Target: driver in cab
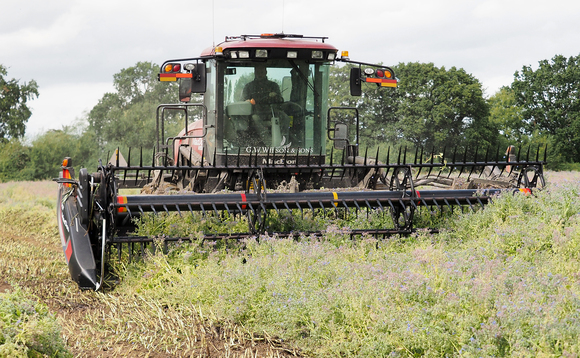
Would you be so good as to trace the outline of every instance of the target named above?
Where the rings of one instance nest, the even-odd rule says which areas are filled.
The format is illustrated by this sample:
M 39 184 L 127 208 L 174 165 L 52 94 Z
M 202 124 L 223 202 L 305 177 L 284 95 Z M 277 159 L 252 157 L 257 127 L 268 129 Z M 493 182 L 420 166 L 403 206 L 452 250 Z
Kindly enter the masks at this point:
M 267 69 L 265 64 L 257 64 L 254 69 L 254 80 L 246 84 L 242 92 L 242 100 L 250 102 L 253 106 L 252 124 L 257 136 L 256 140 L 266 145 L 276 147 L 282 144 L 287 140 L 282 137 L 287 134 L 289 118 L 279 106 L 284 103 L 284 99 L 281 93 L 279 85 L 275 82 L 268 79 L 267 74 Z
M 270 81 L 267 77 L 267 68 L 263 63 L 255 66 L 254 80 L 246 84 L 242 93 L 242 99 L 249 101 L 254 105 L 261 106 L 268 105 L 276 103 L 280 103 L 284 101 L 277 83 Z

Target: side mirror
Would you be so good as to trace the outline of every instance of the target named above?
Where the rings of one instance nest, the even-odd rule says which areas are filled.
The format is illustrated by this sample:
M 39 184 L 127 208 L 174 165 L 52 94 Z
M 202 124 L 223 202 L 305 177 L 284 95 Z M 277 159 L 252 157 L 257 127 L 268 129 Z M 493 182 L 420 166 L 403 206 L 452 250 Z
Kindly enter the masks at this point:
M 348 142 L 347 137 L 347 125 L 342 123 L 337 123 L 334 128 L 334 148 L 338 150 L 342 150 L 346 147 Z
M 361 69 L 357 67 L 353 67 L 355 68 L 351 68 L 350 75 L 350 92 L 351 96 L 361 96 L 362 94 L 361 77 Z
M 206 71 L 205 64 L 201 63 L 197 63 L 191 71 L 192 75 L 192 78 L 181 78 L 179 88 L 179 95 L 180 101 L 185 102 L 189 102 L 191 98 L 191 93 L 205 93 L 206 89 Z

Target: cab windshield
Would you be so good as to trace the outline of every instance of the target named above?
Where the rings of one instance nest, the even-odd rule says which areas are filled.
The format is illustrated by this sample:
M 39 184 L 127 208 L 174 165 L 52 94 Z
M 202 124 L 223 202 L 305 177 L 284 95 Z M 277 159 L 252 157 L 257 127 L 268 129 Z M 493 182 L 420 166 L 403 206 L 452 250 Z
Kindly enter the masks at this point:
M 328 64 L 283 59 L 260 62 L 224 62 L 219 72 L 223 87 L 223 130 L 218 137 L 218 151 L 222 152 L 248 154 L 283 154 L 302 155 L 324 153 L 325 141 L 328 83 Z

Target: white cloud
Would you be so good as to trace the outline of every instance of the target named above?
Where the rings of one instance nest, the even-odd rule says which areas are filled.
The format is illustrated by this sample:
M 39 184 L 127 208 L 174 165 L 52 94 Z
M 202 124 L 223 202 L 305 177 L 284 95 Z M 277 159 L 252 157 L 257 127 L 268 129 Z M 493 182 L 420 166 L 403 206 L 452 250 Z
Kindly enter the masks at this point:
M 72 125 L 75 120 L 81 118 L 96 105 L 103 96 L 104 93 L 114 91 L 112 83 L 106 82 L 98 83 L 63 83 L 45 88 L 40 93 L 39 97 L 28 103 L 33 113 L 27 124 L 26 137 L 32 137 L 42 133 L 50 129 L 61 129 L 65 126 Z
M 160 3 L 152 0 L 108 0 L 96 1 L 74 0 L 28 0 L 3 4 L 0 26 L 0 63 L 9 68 L 9 76 L 25 81 L 36 80 L 39 85 L 40 97 L 32 103 L 34 109 L 29 128 L 52 128 L 49 123 L 69 124 L 96 103 L 106 90 L 111 90 L 113 74 L 142 60 L 160 63 L 165 59 L 198 56 L 203 49 L 223 40 L 226 35 L 256 34 L 267 32 L 280 32 L 329 37 L 328 41 L 340 50 L 349 50 L 352 59 L 367 62 L 380 62 L 390 65 L 408 61 L 433 62 L 436 66 L 461 67 L 479 79 L 490 95 L 513 80 L 513 73 L 525 65 L 537 65 L 538 61 L 560 54 L 567 56 L 579 55 L 577 39 L 580 34 L 580 2 L 569 0 L 553 0 L 549 2 L 537 0 L 391 0 L 326 1 L 318 0 L 249 0 L 242 2 L 223 0 Z M 92 101 L 85 101 L 89 91 Z
M 4 55 L 8 55 L 21 52 L 27 54 L 47 48 L 65 45 L 77 36 L 82 27 L 83 19 L 72 11 L 69 11 L 54 17 L 50 23 L 40 26 L 30 19 L 22 23 L 12 31 L 3 31 L 0 35 L 0 48 L 3 49 Z

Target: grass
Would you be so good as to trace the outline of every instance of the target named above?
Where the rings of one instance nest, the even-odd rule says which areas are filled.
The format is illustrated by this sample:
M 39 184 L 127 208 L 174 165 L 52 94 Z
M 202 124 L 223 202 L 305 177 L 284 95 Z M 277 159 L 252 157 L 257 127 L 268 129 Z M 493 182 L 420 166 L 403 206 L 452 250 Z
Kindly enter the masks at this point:
M 34 300 L 28 299 L 20 289 L 16 289 L 13 293 L 0 293 L 0 357 L 12 358 L 19 357 L 67 357 L 71 356 L 66 349 L 62 339 L 60 327 L 54 316 L 48 312 L 47 306 Z
M 279 239 L 265 236 L 238 244 L 211 241 L 182 244 L 167 255 L 154 255 L 141 262 L 119 267 L 123 281 L 109 293 L 79 292 L 68 276 L 54 222 L 54 207 L 33 196 L 20 201 L 29 190 L 0 187 L 0 214 L 11 213 L 8 221 L 1 219 L 0 277 L 8 277 L 13 288 L 22 283 L 22 291 L 49 306 L 55 313 L 67 348 L 78 356 L 168 355 L 271 356 L 296 354 L 319 357 L 411 357 L 494 356 L 498 357 L 575 356 L 580 350 L 580 264 L 578 258 L 580 246 L 580 186 L 578 173 L 548 173 L 549 188 L 534 195 L 503 195 L 481 212 L 461 214 L 445 223 L 453 229 L 434 235 L 423 232 L 410 236 L 378 241 L 369 237 L 353 240 L 344 234 L 343 225 L 331 226 L 324 238 L 302 237 Z M 150 226 L 148 233 L 168 228 Z M 36 243 L 34 248 L 22 241 L 26 238 Z
M 28 282 L 36 284 L 47 279 L 58 279 L 62 280 L 66 277 L 62 273 L 62 264 L 57 261 L 60 257 L 57 250 L 60 246 L 54 221 L 55 203 L 44 195 L 47 185 L 29 187 L 25 184 L 0 184 L 0 235 L 0 279 L 0 353 L 0 357 L 70 357 L 62 338 L 60 325 L 55 315 L 49 312 L 48 306 L 35 297 L 31 297 L 25 288 L 18 287 L 20 282 Z
M 129 269 L 118 291 L 130 295 L 137 294 L 170 306 L 193 304 L 257 332 L 263 331 L 295 344 L 306 353 L 316 356 L 479 356 L 506 356 L 571 355 L 580 350 L 580 291 L 578 284 L 580 237 L 580 212 L 579 187 L 577 183 L 553 186 L 533 196 L 507 194 L 499 198 L 485 210 L 462 215 L 453 222 L 453 230 L 436 235 L 421 233 L 406 238 L 378 241 L 371 238 L 353 241 L 336 227 L 324 238 L 275 239 L 267 236 L 244 242 L 243 246 L 235 247 L 209 242 L 202 245 L 186 245 L 170 254 L 153 256 L 143 264 Z

